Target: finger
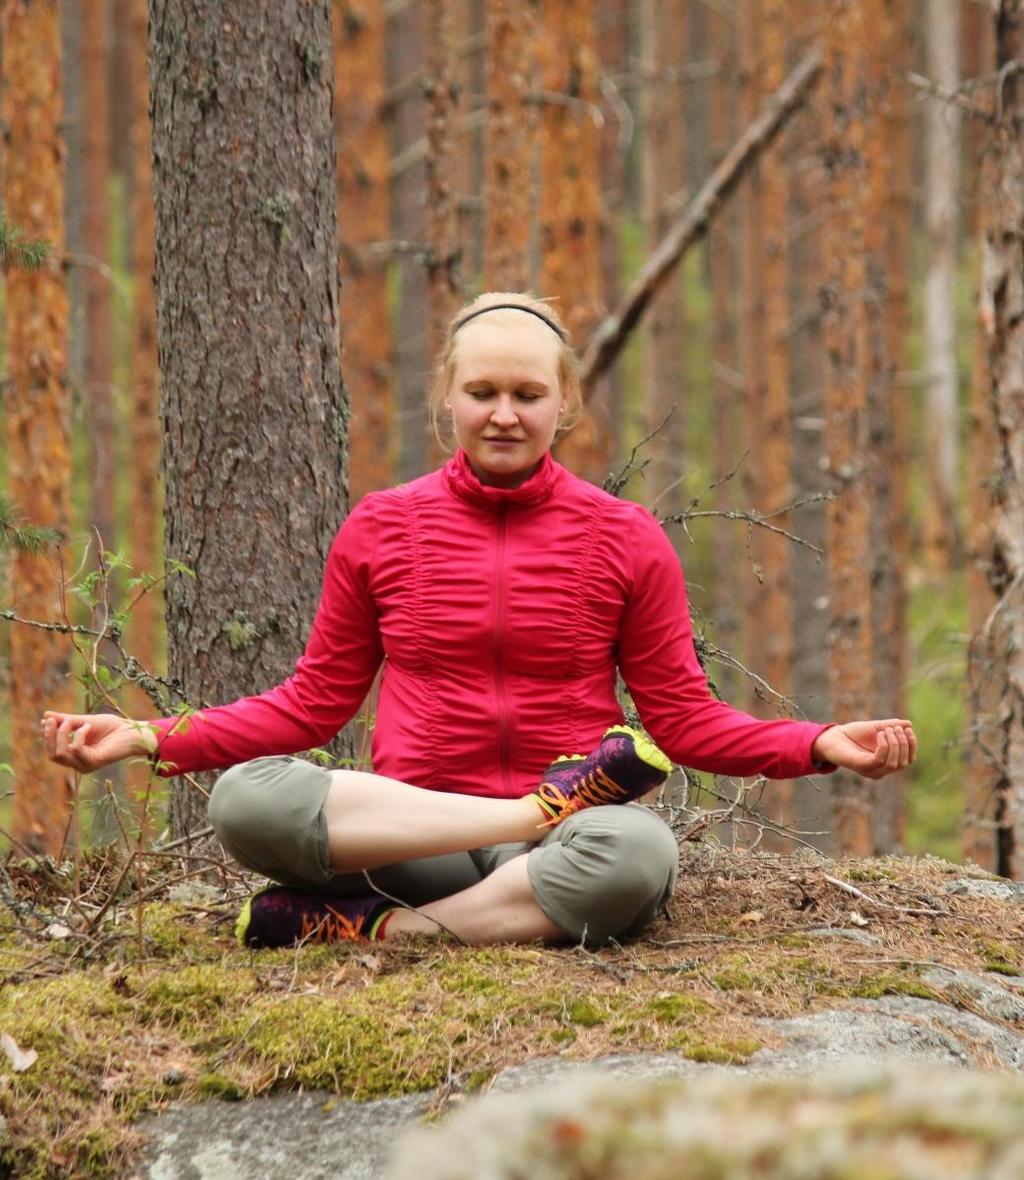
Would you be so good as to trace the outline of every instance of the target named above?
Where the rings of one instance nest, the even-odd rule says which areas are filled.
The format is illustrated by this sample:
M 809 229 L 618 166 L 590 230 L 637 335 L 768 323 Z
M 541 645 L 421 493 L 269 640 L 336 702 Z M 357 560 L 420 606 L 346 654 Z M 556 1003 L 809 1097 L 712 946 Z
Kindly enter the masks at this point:
M 894 734 L 898 751 L 898 767 L 902 769 L 907 767 L 910 762 L 910 745 L 906 730 L 902 727 L 895 727 Z
M 885 763 L 887 771 L 897 771 L 900 767 L 900 745 L 896 729 L 886 729 L 885 738 L 888 748 L 888 753 Z

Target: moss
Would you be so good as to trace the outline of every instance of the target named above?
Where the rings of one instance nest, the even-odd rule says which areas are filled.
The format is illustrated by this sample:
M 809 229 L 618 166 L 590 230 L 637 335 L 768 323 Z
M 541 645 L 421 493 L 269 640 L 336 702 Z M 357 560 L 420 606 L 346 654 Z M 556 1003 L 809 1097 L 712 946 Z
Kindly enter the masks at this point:
M 147 984 L 142 997 L 144 1009 L 156 1019 L 191 1023 L 210 1021 L 231 1005 L 243 1003 L 256 990 L 256 981 L 249 972 L 240 972 L 233 966 L 203 964 L 184 968 L 178 972 L 157 977 Z
M 1022 975 L 1020 954 L 1016 949 L 1007 943 L 985 938 L 980 938 L 975 940 L 976 949 L 985 970 L 1008 976 L 1018 976 Z
M 869 882 L 875 882 L 898 879 L 899 875 L 895 870 L 889 869 L 876 865 L 856 866 L 846 870 L 846 876 L 850 881 Z
M 914 976 L 893 971 L 887 971 L 874 975 L 864 977 L 847 990 L 845 994 L 858 998 L 879 998 L 887 994 L 906 995 L 931 1000 L 941 999 L 936 992 Z
M 691 1019 L 714 1011 L 714 1006 L 707 1001 L 692 995 L 676 993 L 671 995 L 657 997 L 646 1005 L 646 1011 L 660 1022 L 678 1022 Z
M 196 1084 L 196 1092 L 200 1097 L 232 1101 L 240 1100 L 245 1096 L 245 1092 L 238 1082 L 217 1072 L 209 1072 L 201 1075 Z
M 607 1011 L 599 1007 L 591 1001 L 586 999 L 577 999 L 570 1004 L 567 1010 L 567 1017 L 570 1022 L 587 1027 L 592 1027 L 605 1023 L 609 1017 Z
M 700 1041 L 687 1043 L 682 1049 L 683 1055 L 694 1062 L 721 1064 L 744 1064 L 763 1046 L 763 1042 L 751 1039 L 738 1038 L 718 1042 Z

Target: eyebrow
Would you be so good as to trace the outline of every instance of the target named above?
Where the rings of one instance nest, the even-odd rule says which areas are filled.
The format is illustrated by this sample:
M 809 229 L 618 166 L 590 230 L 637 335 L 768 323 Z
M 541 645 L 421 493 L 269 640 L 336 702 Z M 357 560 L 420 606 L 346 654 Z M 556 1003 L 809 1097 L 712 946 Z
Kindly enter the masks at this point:
M 546 383 L 529 380 L 516 383 L 516 389 L 535 389 L 542 392 L 549 392 L 549 387 Z M 489 386 L 493 384 L 491 380 L 484 378 L 477 378 L 464 382 L 463 389 L 468 389 L 473 386 L 481 385 L 485 385 Z

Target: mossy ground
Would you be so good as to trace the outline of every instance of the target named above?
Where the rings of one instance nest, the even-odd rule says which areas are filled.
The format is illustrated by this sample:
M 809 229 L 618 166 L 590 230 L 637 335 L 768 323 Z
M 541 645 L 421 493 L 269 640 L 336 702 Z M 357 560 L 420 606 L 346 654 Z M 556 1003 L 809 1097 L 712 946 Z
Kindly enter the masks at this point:
M 918 977 L 921 965 L 933 961 L 977 971 L 1017 972 L 1021 945 L 1019 908 L 940 891 L 955 867 L 936 860 L 824 863 L 817 860 L 736 854 L 688 845 L 672 913 L 638 943 L 595 952 L 577 948 L 468 948 L 426 940 L 252 953 L 237 947 L 229 933 L 235 900 L 198 905 L 155 900 L 142 911 L 141 938 L 134 909 L 111 908 L 97 932 L 86 937 L 73 907 L 60 909 L 71 936 L 45 937 L 60 898 L 59 876 L 51 871 L 7 869 L 18 913 L 0 934 L 0 1029 L 39 1059 L 22 1073 L 1 1069 L 0 1107 L 8 1124 L 1 1162 L 17 1176 L 114 1175 L 135 1146 L 131 1118 L 173 1099 L 239 1098 L 302 1086 L 360 1099 L 446 1087 L 451 1090 L 478 1088 L 503 1066 L 554 1053 L 585 1059 L 612 1052 L 678 1052 L 697 1061 L 741 1063 L 766 1042 L 754 1019 L 792 1015 L 895 992 L 942 999 Z M 815 935 L 822 926 L 862 928 L 879 940 L 875 946 Z M 115 873 L 110 865 L 80 880 L 81 897 L 100 898 Z M 856 900 L 825 880 L 826 873 L 857 884 L 873 901 Z M 944 910 L 938 917 L 905 910 Z

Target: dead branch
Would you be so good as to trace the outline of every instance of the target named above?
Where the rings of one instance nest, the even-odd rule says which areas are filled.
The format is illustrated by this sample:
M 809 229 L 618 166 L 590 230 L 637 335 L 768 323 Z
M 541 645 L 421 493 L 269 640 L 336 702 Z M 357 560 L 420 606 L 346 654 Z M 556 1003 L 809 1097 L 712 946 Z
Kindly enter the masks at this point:
M 803 100 L 821 73 L 822 58 L 820 49 L 815 48 L 804 57 L 775 94 L 766 103 L 760 115 L 746 130 L 697 193 L 685 212 L 655 250 L 640 274 L 627 291 L 616 310 L 596 328 L 584 350 L 581 368 L 581 380 L 585 398 L 590 396 L 597 381 L 614 361 L 649 304 L 692 244 L 703 236 L 718 209 L 751 165 L 771 142 Z

